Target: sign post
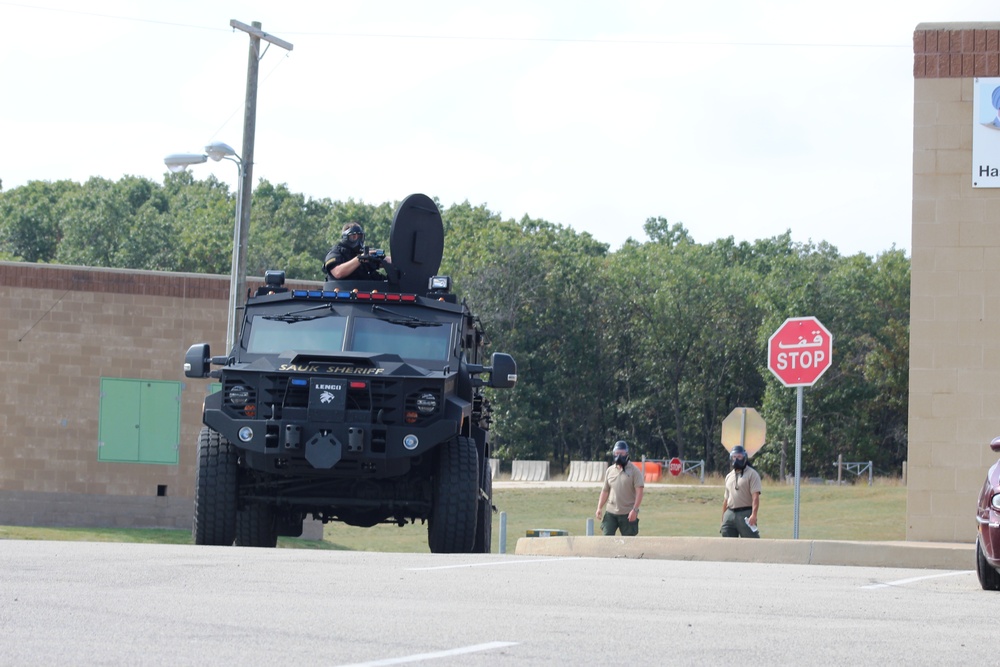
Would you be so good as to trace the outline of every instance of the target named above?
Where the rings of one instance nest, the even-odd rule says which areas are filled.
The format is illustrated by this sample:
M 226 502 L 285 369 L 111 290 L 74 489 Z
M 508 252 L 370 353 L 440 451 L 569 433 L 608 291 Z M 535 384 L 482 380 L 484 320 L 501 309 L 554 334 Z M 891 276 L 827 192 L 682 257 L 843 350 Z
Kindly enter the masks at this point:
M 768 340 L 768 368 L 785 387 L 797 387 L 796 408 L 795 476 L 794 484 L 793 539 L 798 539 L 799 531 L 800 483 L 801 475 L 801 450 L 803 399 L 803 387 L 813 385 L 829 368 L 832 358 L 832 335 L 816 317 L 795 317 L 787 319 Z

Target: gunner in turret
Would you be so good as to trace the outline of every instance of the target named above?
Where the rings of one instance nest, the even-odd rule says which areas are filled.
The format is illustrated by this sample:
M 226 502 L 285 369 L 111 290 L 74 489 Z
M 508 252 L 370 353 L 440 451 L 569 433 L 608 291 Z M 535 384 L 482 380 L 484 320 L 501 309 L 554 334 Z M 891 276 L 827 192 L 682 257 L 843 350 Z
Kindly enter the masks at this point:
M 383 265 L 391 263 L 390 258 L 380 251 L 372 251 L 364 245 L 365 235 L 362 226 L 355 221 L 344 225 L 339 243 L 330 249 L 324 261 L 324 273 L 327 280 L 384 280 L 385 276 L 377 270 Z

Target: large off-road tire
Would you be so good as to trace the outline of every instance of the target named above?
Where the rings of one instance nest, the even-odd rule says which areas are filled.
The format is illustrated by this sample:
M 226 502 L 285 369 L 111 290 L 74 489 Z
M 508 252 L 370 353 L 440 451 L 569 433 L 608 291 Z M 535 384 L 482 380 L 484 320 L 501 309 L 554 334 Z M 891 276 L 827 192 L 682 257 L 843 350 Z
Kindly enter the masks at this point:
M 473 549 L 473 553 L 491 553 L 492 523 L 492 475 L 489 460 L 485 458 L 481 489 L 478 501 L 476 535 Z
M 433 504 L 428 521 L 428 543 L 432 553 L 471 553 L 474 547 L 477 525 L 479 480 L 476 447 L 470 438 L 459 436 L 439 446 L 438 468 L 433 489 Z
M 976 545 L 976 566 L 978 578 L 982 588 L 989 591 L 1000 591 L 1000 573 L 988 563 L 982 549 L 981 540 L 977 536 Z
M 278 530 L 277 517 L 273 507 L 269 505 L 249 504 L 238 512 L 236 522 L 236 535 L 235 542 L 237 546 L 273 548 L 277 545 Z
M 216 431 L 203 427 L 199 435 L 198 462 L 196 473 L 195 508 L 192 534 L 195 544 L 228 546 L 233 544 L 235 537 L 238 500 L 238 455 L 234 446 Z

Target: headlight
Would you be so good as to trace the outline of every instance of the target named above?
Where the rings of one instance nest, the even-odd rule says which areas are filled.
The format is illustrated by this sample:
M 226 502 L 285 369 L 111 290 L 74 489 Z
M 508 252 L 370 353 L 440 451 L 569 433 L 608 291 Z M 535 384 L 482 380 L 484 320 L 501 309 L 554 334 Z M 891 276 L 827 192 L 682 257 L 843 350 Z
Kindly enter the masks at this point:
M 436 396 L 430 393 L 422 393 L 417 399 L 415 404 L 418 411 L 423 414 L 429 414 L 434 412 L 437 408 L 437 400 Z
M 229 389 L 229 400 L 231 404 L 237 407 L 241 407 L 245 405 L 249 398 L 249 390 L 244 385 L 235 385 Z
M 990 503 L 991 507 L 995 510 L 1000 511 L 1000 492 L 995 492 L 991 499 Z

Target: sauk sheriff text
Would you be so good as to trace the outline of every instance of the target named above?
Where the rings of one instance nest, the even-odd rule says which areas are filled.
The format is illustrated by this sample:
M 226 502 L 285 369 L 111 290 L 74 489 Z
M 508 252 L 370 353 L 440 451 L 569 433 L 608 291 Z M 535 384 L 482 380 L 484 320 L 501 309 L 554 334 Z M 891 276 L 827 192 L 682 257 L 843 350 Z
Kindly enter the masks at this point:
M 281 364 L 278 370 L 283 371 L 293 371 L 315 373 L 331 373 L 361 375 L 376 375 L 384 373 L 384 368 L 358 368 L 347 366 L 341 366 L 310 364 L 301 365 L 293 364 Z

